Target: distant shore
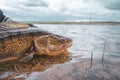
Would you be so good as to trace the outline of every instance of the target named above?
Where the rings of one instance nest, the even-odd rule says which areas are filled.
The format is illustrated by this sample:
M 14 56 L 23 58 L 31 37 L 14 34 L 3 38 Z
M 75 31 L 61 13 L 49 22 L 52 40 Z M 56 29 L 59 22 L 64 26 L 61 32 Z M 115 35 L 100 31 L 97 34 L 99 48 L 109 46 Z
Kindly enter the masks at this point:
M 26 23 L 39 24 L 77 24 L 90 25 L 103 25 L 107 24 L 112 25 L 120 25 L 120 22 L 115 22 L 111 21 L 107 22 L 103 21 L 93 21 L 89 22 L 91 21 L 85 22 L 46 22 L 32 21 L 22 21 L 20 22 Z

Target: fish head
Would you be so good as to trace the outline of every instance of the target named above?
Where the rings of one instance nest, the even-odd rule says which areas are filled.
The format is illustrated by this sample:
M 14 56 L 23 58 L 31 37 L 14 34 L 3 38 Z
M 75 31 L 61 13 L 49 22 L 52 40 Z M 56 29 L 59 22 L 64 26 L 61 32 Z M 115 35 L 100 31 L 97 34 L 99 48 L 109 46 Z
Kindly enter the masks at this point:
M 35 46 L 38 52 L 45 54 L 56 55 L 67 50 L 70 46 L 71 48 L 72 43 L 72 39 L 62 36 L 56 35 L 43 35 L 45 36 L 41 36 L 35 40 Z

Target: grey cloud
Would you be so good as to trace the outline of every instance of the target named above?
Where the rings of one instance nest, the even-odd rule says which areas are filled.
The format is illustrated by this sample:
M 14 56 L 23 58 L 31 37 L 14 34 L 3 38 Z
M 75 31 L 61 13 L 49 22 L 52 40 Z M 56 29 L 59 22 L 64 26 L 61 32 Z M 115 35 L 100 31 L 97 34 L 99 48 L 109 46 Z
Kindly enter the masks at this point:
M 115 3 L 111 3 L 105 4 L 105 7 L 112 10 L 120 10 L 120 1 L 119 1 Z
M 42 0 L 36 0 L 32 1 L 34 0 L 30 0 L 28 1 L 23 3 L 24 6 L 29 6 L 34 7 L 38 6 L 43 7 L 48 7 L 49 3 L 46 2 Z
M 105 6 L 103 7 L 106 7 L 107 9 L 114 10 L 120 10 L 120 0 L 94 0 L 100 2 Z
M 20 0 L 16 1 L 12 0 L 14 2 L 8 1 L 10 3 L 5 5 L 8 6 L 9 6 L 10 10 L 8 8 L 4 10 L 6 16 L 8 16 L 14 19 L 14 20 L 18 20 L 39 21 L 60 21 L 80 20 L 90 20 L 88 19 L 92 18 L 92 20 L 109 20 L 107 21 L 114 20 L 120 20 L 120 13 L 119 9 L 120 1 L 118 0 L 64 0 L 66 1 L 60 0 L 54 0 L 50 2 L 47 0 L 24 0 Z

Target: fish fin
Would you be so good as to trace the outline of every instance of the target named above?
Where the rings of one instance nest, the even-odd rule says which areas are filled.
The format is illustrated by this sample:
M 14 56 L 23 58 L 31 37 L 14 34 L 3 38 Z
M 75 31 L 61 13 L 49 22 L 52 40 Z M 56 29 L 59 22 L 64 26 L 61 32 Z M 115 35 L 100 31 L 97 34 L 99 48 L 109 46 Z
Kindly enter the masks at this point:
M 35 51 L 32 51 L 29 55 L 24 57 L 19 60 L 19 62 L 25 62 L 23 63 L 30 61 L 33 57 L 35 53 Z

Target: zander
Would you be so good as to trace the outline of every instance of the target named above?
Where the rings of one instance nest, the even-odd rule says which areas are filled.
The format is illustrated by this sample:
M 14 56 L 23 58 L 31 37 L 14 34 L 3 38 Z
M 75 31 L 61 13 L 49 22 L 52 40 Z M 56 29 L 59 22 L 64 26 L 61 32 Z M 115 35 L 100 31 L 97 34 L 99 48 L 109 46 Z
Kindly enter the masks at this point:
M 69 38 L 62 36 L 61 36 L 47 32 L 47 31 L 42 30 L 38 28 L 31 28 L 29 25 L 17 22 L 4 22 L 4 27 L 2 22 L 0 25 L 0 62 L 3 62 L 12 60 L 19 59 L 20 62 L 28 62 L 34 55 L 35 54 L 42 54 L 51 56 L 55 56 L 60 54 L 61 53 L 67 50 L 67 48 L 69 48 L 72 44 L 72 40 Z M 26 54 L 28 55 L 22 58 L 23 59 L 20 59 L 22 56 L 26 55 Z M 5 26 L 5 30 L 4 28 Z

